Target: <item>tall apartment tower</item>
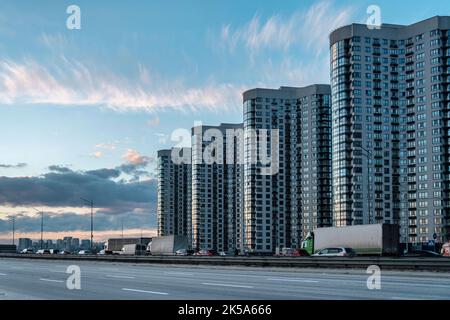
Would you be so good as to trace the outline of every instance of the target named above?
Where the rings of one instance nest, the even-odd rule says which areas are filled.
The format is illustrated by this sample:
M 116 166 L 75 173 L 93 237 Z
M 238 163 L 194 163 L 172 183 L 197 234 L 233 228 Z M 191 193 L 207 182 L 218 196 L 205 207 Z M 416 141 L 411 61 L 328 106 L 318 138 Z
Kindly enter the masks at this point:
M 158 184 L 157 191 L 157 209 L 158 231 L 158 236 L 179 235 L 187 236 L 190 241 L 192 237 L 191 230 L 191 170 L 190 157 L 191 149 L 187 148 L 179 149 L 173 148 L 169 150 L 158 150 L 157 167 Z M 178 160 L 183 156 L 189 161 L 182 162 Z
M 284 87 L 277 89 L 255 89 L 244 92 L 243 98 L 245 142 L 244 147 L 244 194 L 245 238 L 244 246 L 253 253 L 272 253 L 284 247 L 299 247 L 302 239 L 308 232 L 320 227 L 332 226 L 331 195 L 331 126 L 330 85 L 313 85 L 304 88 Z M 261 154 L 271 155 L 271 165 L 276 169 L 269 172 L 265 171 L 268 165 L 260 159 Z M 249 134 L 256 129 L 256 138 Z
M 192 215 L 193 249 L 206 250 L 211 249 L 219 251 L 229 251 L 242 250 L 243 197 L 243 124 L 222 124 L 218 126 L 197 126 L 192 129 Z
M 436 239 L 441 242 L 450 236 L 449 172 L 450 168 L 450 150 L 449 146 L 450 112 L 450 17 L 435 17 L 408 26 L 384 24 L 380 29 L 369 29 L 366 25 L 354 24 L 337 29 L 330 35 L 331 57 L 333 172 L 333 197 L 334 222 L 336 226 L 341 226 L 372 223 L 392 223 L 401 225 L 402 242 L 416 243 Z

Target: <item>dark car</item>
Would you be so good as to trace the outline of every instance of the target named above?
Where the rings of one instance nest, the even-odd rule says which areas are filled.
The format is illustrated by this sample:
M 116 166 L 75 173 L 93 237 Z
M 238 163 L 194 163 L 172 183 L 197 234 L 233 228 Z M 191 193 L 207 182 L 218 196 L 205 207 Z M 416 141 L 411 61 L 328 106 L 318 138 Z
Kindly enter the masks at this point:
M 280 254 L 276 254 L 275 256 L 286 257 L 295 257 L 310 256 L 310 255 L 306 250 L 302 249 L 283 248 L 283 249 Z
M 201 250 L 199 251 L 194 255 L 199 256 L 216 256 L 217 254 L 218 253 L 214 250 Z
M 442 257 L 441 255 L 435 252 L 426 250 L 412 250 L 414 251 L 410 251 L 404 254 L 405 257 Z

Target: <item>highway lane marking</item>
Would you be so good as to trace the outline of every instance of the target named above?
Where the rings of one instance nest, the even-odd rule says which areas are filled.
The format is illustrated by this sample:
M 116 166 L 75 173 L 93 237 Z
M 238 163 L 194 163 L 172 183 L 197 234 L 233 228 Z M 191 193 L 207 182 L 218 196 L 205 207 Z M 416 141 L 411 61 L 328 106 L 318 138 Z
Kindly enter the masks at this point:
M 106 275 L 106 277 L 115 278 L 131 279 L 135 279 L 135 277 L 134 276 L 120 275 Z
M 57 280 L 51 279 L 42 278 L 38 279 L 41 281 L 52 282 L 62 283 L 65 281 L 61 280 Z
M 0 276 L 6 276 L 8 274 L 0 273 Z
M 390 299 L 397 300 L 427 300 L 429 299 L 417 298 L 401 297 L 393 297 Z
M 209 286 L 216 286 L 229 287 L 242 288 L 246 288 L 250 289 L 254 288 L 253 286 L 241 285 L 228 284 L 218 283 L 214 283 L 204 282 L 206 283 L 202 283 L 202 285 Z
M 126 288 L 122 288 L 123 291 L 128 291 L 132 292 L 143 293 L 159 295 L 168 295 L 168 293 L 162 292 L 151 291 L 135 289 Z
M 116 271 L 120 271 L 119 270 L 118 268 L 97 268 L 89 266 L 89 268 L 91 268 L 95 270 L 107 271 L 111 271 L 109 272 L 114 271 L 112 272 Z
M 193 273 L 181 272 L 164 272 L 164 274 L 173 275 L 193 275 Z
M 278 281 L 295 282 L 313 283 L 317 283 L 320 281 L 316 280 L 300 279 L 278 278 L 268 278 L 265 280 L 274 281 Z

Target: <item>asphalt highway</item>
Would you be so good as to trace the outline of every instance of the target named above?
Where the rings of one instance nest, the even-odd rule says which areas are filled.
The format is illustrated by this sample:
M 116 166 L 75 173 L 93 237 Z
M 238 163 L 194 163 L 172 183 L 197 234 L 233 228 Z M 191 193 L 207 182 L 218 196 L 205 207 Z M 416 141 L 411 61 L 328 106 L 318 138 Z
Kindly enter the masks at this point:
M 450 273 L 385 271 L 381 272 L 381 290 L 369 290 L 367 286 L 368 275 L 365 270 L 338 269 L 287 269 L 244 267 L 182 266 L 80 261 L 51 261 L 16 259 L 0 259 L 0 299 L 77 299 L 86 300 L 133 299 L 208 300 L 268 300 L 286 300 L 323 299 L 342 300 L 373 299 L 406 300 L 441 299 L 450 300 Z M 67 273 L 67 268 L 73 264 L 79 267 L 81 289 L 68 289 L 67 282 L 71 274 Z

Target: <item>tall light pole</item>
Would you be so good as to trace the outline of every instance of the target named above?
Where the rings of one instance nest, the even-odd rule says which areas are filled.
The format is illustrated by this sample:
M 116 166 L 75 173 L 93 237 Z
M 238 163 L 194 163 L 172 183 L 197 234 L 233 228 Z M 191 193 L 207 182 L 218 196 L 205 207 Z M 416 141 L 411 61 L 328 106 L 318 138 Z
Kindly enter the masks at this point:
M 93 238 L 93 227 L 94 229 L 93 222 L 93 210 L 94 204 L 93 200 L 88 200 L 83 198 L 79 198 L 84 202 L 91 207 L 91 249 L 95 248 L 94 247 Z
M 40 249 L 43 249 L 43 240 L 44 224 L 44 212 L 41 210 L 39 210 L 35 208 L 32 208 L 36 211 L 41 214 L 41 234 Z
M 11 221 L 12 219 L 12 244 L 15 245 L 15 216 L 12 216 Z
M 372 160 L 372 152 L 368 150 L 362 146 L 360 146 L 361 149 L 366 152 L 366 154 L 362 153 L 367 159 L 367 188 L 368 208 L 368 212 L 369 224 L 371 224 L 371 207 L 372 205 L 371 200 L 370 179 L 370 168 L 369 163 L 370 165 L 370 160 Z
M 122 230 L 121 235 L 121 244 L 123 248 L 124 244 L 124 225 L 123 216 L 121 219 L 121 229 L 122 227 L 121 232 Z

